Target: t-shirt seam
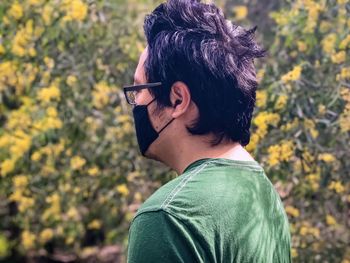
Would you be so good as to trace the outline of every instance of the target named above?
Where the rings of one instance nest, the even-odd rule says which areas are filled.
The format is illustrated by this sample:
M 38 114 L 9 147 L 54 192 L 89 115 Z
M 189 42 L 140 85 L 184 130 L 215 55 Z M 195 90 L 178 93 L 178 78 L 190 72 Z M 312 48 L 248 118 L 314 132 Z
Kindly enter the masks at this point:
M 161 205 L 160 208 L 166 208 L 171 202 L 176 195 L 180 192 L 190 179 L 204 169 L 211 161 L 208 161 L 199 166 L 198 168 L 190 173 L 179 182 L 174 188 L 167 196 Z
M 216 160 L 210 161 L 213 163 L 225 164 L 225 165 L 233 167 L 237 167 L 252 168 L 251 170 L 260 171 L 264 171 L 264 169 L 260 166 L 258 165 L 260 164 L 239 164 L 231 163 L 224 161 Z
M 142 210 L 138 211 L 137 212 L 131 222 L 130 225 L 131 226 L 136 218 L 141 215 L 145 213 L 152 212 L 164 211 L 163 210 L 161 207 L 155 207 L 157 208 L 151 207 L 153 208 L 143 208 Z
M 181 221 L 181 223 L 186 225 L 187 226 L 183 221 L 184 220 L 175 213 L 168 208 L 163 208 L 159 207 L 157 208 L 152 208 L 144 209 L 141 211 L 136 215 L 135 216 L 133 220 L 134 220 L 139 216 L 143 214 L 155 212 L 164 212 L 174 217 L 180 221 Z

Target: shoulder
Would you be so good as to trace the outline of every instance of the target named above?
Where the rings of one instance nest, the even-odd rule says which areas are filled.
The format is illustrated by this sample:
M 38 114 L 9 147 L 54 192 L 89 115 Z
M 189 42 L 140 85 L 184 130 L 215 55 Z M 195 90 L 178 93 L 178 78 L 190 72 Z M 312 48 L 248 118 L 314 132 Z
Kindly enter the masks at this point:
M 158 210 L 143 212 L 137 215 L 132 222 L 129 232 L 128 253 L 128 262 L 195 262 L 198 256 L 196 252 L 197 248 L 192 240 L 192 236 L 184 224 L 175 216 L 161 209 Z
M 163 211 L 164 213 L 164 210 L 162 210 L 164 202 L 168 199 L 171 194 L 176 190 L 179 184 L 181 184 L 182 179 L 184 179 L 181 177 L 186 175 L 182 175 L 180 176 L 175 178 L 159 188 L 149 197 L 146 200 L 139 208 L 136 213 L 134 219 L 135 219 L 140 215 L 144 213 L 151 212 Z
M 181 194 L 188 185 L 191 184 L 191 179 L 198 174 L 204 172 L 202 171 L 205 166 L 205 164 L 199 166 L 194 169 L 184 173 L 170 181 L 161 187 L 157 190 L 141 205 L 136 214 L 135 217 L 142 213 L 154 211 L 160 211 L 158 210 L 168 211 L 169 202 L 170 203 L 182 196 L 180 204 L 182 202 L 188 202 L 192 197 L 192 195 L 187 195 L 183 196 Z
M 131 225 L 130 230 L 134 230 L 139 228 L 140 227 L 142 232 L 146 231 L 147 232 L 152 231 L 153 227 L 157 229 L 162 228 L 167 228 L 171 225 L 181 227 L 183 224 L 179 218 L 174 214 L 161 208 L 157 208 L 159 209 L 146 210 L 148 211 L 143 210 L 136 214 L 131 223 Z M 147 226 L 147 228 L 144 227 Z
M 146 200 L 137 211 L 136 216 L 142 213 L 147 212 L 163 210 L 172 212 L 179 216 L 189 214 L 191 209 L 201 207 L 202 209 L 211 208 L 215 210 L 223 205 L 227 205 L 233 207 L 236 202 L 257 197 L 256 193 L 262 194 L 272 190 L 273 186 L 266 176 L 262 167 L 255 162 L 236 161 L 221 159 L 212 159 L 189 170 L 185 173 L 169 182 L 161 187 Z

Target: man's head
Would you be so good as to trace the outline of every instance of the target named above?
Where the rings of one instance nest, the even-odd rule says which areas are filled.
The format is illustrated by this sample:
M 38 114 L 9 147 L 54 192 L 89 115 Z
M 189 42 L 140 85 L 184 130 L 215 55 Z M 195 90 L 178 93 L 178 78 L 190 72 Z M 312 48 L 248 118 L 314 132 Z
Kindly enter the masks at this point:
M 214 4 L 206 4 L 193 0 L 170 0 L 160 5 L 149 15 L 145 17 L 144 29 L 147 40 L 147 47 L 141 56 L 135 75 L 135 82 L 143 82 L 138 84 L 154 82 L 161 82 L 162 86 L 141 91 L 139 99 L 141 104 L 148 104 L 153 98 L 155 101 L 148 106 L 149 117 L 156 131 L 166 122 L 172 119 L 182 121 L 169 126 L 168 139 L 183 125 L 188 136 L 201 135 L 212 135 L 211 146 L 219 145 L 224 139 L 234 142 L 238 142 L 243 146 L 248 145 L 250 138 L 249 130 L 255 102 L 255 94 L 257 83 L 253 59 L 264 56 L 264 52 L 253 39 L 255 28 L 247 30 L 233 24 L 224 18 L 223 13 Z

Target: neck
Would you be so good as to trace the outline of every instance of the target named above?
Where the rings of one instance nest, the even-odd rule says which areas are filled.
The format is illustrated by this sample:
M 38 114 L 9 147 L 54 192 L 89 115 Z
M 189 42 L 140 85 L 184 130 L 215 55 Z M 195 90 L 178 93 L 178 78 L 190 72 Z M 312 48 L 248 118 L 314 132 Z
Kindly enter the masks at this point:
M 189 165 L 197 160 L 205 158 L 225 158 L 235 160 L 254 160 L 246 150 L 238 143 L 225 141 L 216 146 L 212 147 L 209 142 L 210 142 L 210 137 L 206 136 L 190 136 L 185 139 L 173 143 L 173 145 L 169 145 L 168 149 L 164 149 L 167 154 L 158 159 L 163 163 L 168 166 L 175 170 L 178 174 L 182 174 Z

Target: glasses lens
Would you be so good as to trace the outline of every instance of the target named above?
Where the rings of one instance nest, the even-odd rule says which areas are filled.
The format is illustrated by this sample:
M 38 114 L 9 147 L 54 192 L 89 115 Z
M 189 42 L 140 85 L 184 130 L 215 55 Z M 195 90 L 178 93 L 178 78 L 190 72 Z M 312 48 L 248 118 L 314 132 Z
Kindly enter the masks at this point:
M 127 99 L 130 104 L 135 104 L 136 96 L 136 91 L 129 91 L 125 94 L 127 94 Z

